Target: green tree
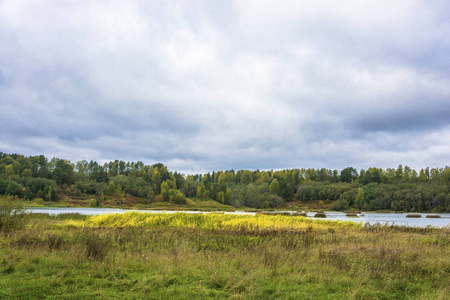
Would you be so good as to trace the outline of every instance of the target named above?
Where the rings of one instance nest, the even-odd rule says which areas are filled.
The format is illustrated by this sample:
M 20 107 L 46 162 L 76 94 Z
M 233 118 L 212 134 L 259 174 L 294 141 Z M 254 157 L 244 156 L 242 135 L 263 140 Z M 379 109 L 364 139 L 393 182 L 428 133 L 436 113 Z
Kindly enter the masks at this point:
M 230 205 L 231 205 L 233 200 L 233 194 L 231 190 L 230 189 L 226 189 L 224 196 L 224 203 Z
M 280 186 L 278 180 L 275 178 L 274 178 L 271 183 L 269 187 L 269 193 L 273 194 L 274 195 L 279 195 L 280 190 Z
M 363 209 L 365 206 L 365 193 L 363 189 L 361 188 L 359 188 L 357 193 L 356 195 L 355 202 L 356 206 L 360 209 Z
M 355 168 L 351 167 L 348 167 L 341 171 L 340 178 L 341 181 L 344 182 L 350 183 L 357 178 L 357 172 Z
M 24 178 L 29 178 L 33 177 L 33 173 L 32 173 L 31 169 L 27 168 L 23 170 L 21 174 L 21 177 Z
M 163 183 L 161 185 L 161 195 L 165 201 L 169 201 L 170 200 L 169 185 L 167 181 L 163 181 Z
M 161 192 L 161 187 L 162 179 L 161 174 L 157 168 L 156 168 L 153 173 L 152 177 L 151 178 L 152 184 L 153 182 L 154 189 L 157 193 L 157 194 Z
M 248 184 L 252 182 L 253 182 L 253 177 L 252 172 L 248 170 L 243 170 L 245 171 L 241 171 L 241 175 L 240 182 L 243 184 Z
M 14 175 L 14 170 L 12 164 L 8 165 L 6 165 L 5 168 L 5 174 L 10 177 Z
M 400 164 L 396 170 L 395 172 L 395 176 L 397 180 L 401 180 L 403 175 L 403 166 Z
M 227 178 L 226 174 L 222 172 L 218 177 L 218 183 L 221 185 L 225 185 L 227 182 Z
M 207 197 L 206 187 L 201 183 L 197 188 L 196 196 L 197 198 L 201 198 L 203 199 Z
M 221 191 L 217 193 L 216 198 L 216 199 L 219 203 L 224 204 L 225 202 L 225 193 L 222 191 Z
M 115 194 L 114 193 L 116 189 L 116 187 L 113 181 L 110 181 L 108 185 L 107 192 L 108 196 L 109 195 Z
M 76 172 L 76 176 L 78 180 L 86 180 L 89 174 L 88 169 L 88 162 L 85 160 L 81 160 L 83 161 L 78 161 L 76 164 L 76 169 L 75 167 Z
M 14 196 L 22 196 L 22 194 L 24 191 L 24 189 L 22 185 L 12 180 L 9 180 L 5 190 L 5 194 L 7 195 Z

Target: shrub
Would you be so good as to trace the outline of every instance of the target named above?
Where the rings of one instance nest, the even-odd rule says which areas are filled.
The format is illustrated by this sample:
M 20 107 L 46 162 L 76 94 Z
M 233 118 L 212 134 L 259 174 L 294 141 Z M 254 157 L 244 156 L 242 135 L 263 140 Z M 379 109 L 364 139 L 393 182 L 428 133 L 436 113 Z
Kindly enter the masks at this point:
M 97 207 L 101 207 L 101 201 L 98 199 L 91 199 L 89 203 L 91 208 L 92 206 L 93 208 Z
M 349 208 L 348 202 L 345 199 L 341 198 L 340 199 L 334 202 L 330 207 L 331 210 L 344 211 Z
M 168 193 L 169 193 L 169 202 L 179 204 L 186 204 L 186 200 L 184 195 L 181 191 L 174 189 L 170 189 Z
M 20 229 L 25 223 L 27 214 L 24 205 L 23 201 L 14 197 L 7 196 L 0 199 L 0 231 L 8 232 L 12 230 Z
M 25 185 L 27 191 L 24 196 L 29 199 L 32 199 L 36 197 L 40 197 L 47 201 L 50 200 L 54 201 L 58 200 L 58 188 L 56 182 L 53 180 L 42 178 L 28 178 Z

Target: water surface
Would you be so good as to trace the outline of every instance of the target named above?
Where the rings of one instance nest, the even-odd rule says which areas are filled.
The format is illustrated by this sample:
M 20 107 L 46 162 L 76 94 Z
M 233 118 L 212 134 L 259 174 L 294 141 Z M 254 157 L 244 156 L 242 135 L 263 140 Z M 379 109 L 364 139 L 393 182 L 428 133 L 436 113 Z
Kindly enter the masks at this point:
M 345 213 L 341 212 L 333 212 L 326 212 L 326 220 L 338 220 L 359 222 L 372 224 L 381 223 L 379 224 L 398 225 L 412 227 L 425 227 L 429 226 L 442 228 L 447 226 L 450 227 L 450 214 L 439 214 L 442 218 L 426 218 L 427 213 L 422 213 L 422 218 L 407 218 L 408 213 L 376 213 L 364 212 L 356 217 L 347 217 Z M 147 213 L 178 213 L 180 212 L 193 214 L 204 213 L 208 213 L 210 212 L 192 211 L 176 211 L 154 210 L 133 210 L 109 208 L 60 208 L 41 207 L 37 208 L 29 208 L 28 211 L 35 213 L 61 214 L 70 213 L 78 213 L 84 215 L 96 215 L 121 213 L 133 211 Z M 254 212 L 249 212 L 238 211 L 234 212 L 223 212 L 227 214 L 256 215 Z M 307 215 L 312 218 L 315 213 L 309 212 Z

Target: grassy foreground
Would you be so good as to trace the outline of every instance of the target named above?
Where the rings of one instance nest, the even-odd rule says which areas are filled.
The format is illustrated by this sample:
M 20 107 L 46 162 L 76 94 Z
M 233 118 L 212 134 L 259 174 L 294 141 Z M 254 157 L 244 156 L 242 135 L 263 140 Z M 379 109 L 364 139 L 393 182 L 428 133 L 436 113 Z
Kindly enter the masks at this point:
M 0 299 L 184 299 L 188 298 L 283 299 L 449 299 L 450 257 L 450 229 L 413 228 L 378 226 L 365 226 L 355 223 L 307 219 L 300 217 L 258 215 L 254 216 L 242 216 L 219 214 L 156 214 L 126 213 L 119 215 L 86 216 L 76 215 L 31 215 L 27 226 L 21 230 L 0 234 Z

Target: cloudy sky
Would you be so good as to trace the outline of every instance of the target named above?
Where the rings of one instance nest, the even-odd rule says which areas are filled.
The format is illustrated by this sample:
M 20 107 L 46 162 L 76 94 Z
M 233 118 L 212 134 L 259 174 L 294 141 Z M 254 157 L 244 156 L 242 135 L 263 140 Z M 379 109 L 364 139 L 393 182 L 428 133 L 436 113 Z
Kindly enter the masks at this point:
M 331 168 L 397 167 L 400 163 L 415 168 L 450 166 L 450 1 L 435 0 L 274 1 L 258 0 L 214 1 L 206 0 L 116 1 L 0 0 L 0 151 L 28 155 L 42 154 L 77 161 L 85 159 L 103 162 L 112 160 L 141 161 L 147 164 L 162 162 L 171 169 L 189 173 L 229 169 Z

